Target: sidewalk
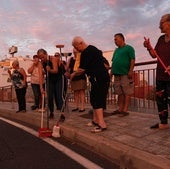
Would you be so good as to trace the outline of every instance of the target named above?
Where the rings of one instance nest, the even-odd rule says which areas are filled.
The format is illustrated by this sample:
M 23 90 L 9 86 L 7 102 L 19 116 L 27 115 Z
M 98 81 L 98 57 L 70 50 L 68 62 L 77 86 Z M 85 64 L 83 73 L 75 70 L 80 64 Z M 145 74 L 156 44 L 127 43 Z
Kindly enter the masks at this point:
M 148 127 L 158 121 L 158 116 L 156 115 L 134 112 L 130 112 L 130 115 L 125 117 L 118 117 L 117 115 L 111 116 L 112 109 L 108 108 L 105 113 L 105 120 L 108 127 L 106 131 L 99 133 L 92 133 L 89 131 L 93 128 L 85 126 L 91 119 L 91 115 L 88 114 L 89 107 L 85 110 L 87 111 L 82 113 L 76 112 L 71 112 L 72 104 L 69 104 L 69 112 L 65 113 L 66 119 L 64 123 L 60 125 L 61 129 L 62 136 L 70 139 L 74 142 L 77 142 L 84 145 L 106 157 L 113 161 L 114 163 L 119 164 L 121 169 L 170 169 L 170 129 L 164 130 L 154 129 L 156 130 L 152 130 Z M 30 124 L 34 126 L 38 129 L 40 127 L 40 123 L 41 113 L 31 111 L 29 103 L 26 108 L 28 109 L 26 113 L 14 113 L 17 109 L 15 104 L 0 102 L 0 116 L 24 122 Z M 54 120 L 50 120 L 50 128 L 52 129 L 59 117 L 60 113 L 55 113 L 55 117 Z

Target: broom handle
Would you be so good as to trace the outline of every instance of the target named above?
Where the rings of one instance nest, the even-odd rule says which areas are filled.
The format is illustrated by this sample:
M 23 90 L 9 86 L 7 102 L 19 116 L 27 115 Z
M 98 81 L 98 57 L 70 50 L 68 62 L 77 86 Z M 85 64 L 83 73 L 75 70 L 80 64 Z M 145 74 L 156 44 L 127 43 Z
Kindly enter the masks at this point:
M 44 92 L 42 95 L 42 102 L 41 115 L 41 128 L 43 128 L 43 117 L 44 105 Z
M 47 100 L 47 113 L 46 111 L 47 115 L 47 120 L 46 118 L 47 122 L 46 120 L 47 125 L 46 123 L 48 129 L 49 127 L 49 73 L 47 70 L 46 77 L 46 83 L 47 81 L 46 86 Z M 50 57 L 48 54 L 47 59 L 47 66 L 49 66 Z
M 152 51 L 153 50 L 155 55 L 165 70 L 165 72 L 167 68 L 163 61 L 162 61 L 160 57 L 154 49 L 152 47 Z M 170 75 L 170 71 L 167 71 L 168 75 Z
M 162 61 L 160 57 L 157 53 L 153 48 L 151 44 L 150 47 L 154 54 L 161 64 L 165 70 L 165 72 L 167 68 L 163 61 Z M 170 77 L 170 71 L 167 71 L 167 72 Z M 146 40 L 147 40 L 145 36 L 144 38 Z

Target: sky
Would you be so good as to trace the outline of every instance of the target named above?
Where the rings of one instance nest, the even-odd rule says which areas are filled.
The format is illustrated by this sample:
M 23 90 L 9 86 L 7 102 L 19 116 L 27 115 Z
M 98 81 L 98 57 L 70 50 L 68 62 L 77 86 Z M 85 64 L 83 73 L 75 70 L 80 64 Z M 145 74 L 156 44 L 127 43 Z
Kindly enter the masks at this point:
M 149 37 L 153 46 L 155 46 L 157 40 L 161 34 L 159 28 L 159 23 L 161 16 L 167 13 L 170 13 L 170 0 L 1 0 L 0 11 L 0 59 L 2 59 L 10 57 L 9 48 L 13 45 L 18 47 L 18 53 L 14 55 L 24 56 L 28 55 L 31 57 L 35 54 L 39 48 L 43 48 L 47 50 L 48 54 L 52 55 L 59 50 L 55 45 L 63 44 L 62 52 L 72 52 L 72 39 L 76 36 L 80 36 L 84 38 L 87 43 L 95 46 L 101 50 L 104 51 L 114 50 L 116 47 L 114 43 L 114 34 L 122 32 L 125 35 L 126 43 L 134 47 L 136 55 L 136 62 L 151 60 L 146 50 L 143 46 L 143 36 Z

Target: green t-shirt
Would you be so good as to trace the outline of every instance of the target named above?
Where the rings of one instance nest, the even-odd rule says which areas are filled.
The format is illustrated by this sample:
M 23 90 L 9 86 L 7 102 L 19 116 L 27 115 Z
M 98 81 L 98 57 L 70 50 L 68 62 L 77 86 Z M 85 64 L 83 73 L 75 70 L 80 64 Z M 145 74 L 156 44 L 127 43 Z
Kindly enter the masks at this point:
M 125 45 L 125 46 L 117 48 L 116 49 L 113 55 L 112 62 L 112 68 L 111 70 L 113 75 L 127 75 L 129 71 L 130 67 L 130 63 L 132 59 L 135 59 L 135 51 L 133 47 L 129 45 Z

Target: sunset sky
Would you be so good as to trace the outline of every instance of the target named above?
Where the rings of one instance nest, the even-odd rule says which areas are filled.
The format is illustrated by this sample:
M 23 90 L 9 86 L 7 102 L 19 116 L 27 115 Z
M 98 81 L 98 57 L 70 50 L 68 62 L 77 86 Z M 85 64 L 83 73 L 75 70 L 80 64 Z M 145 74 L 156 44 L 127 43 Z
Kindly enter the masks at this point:
M 116 49 L 113 39 L 114 34 L 120 32 L 124 34 L 126 38 L 126 42 L 135 48 L 137 62 L 147 60 L 151 60 L 147 52 L 143 47 L 143 36 L 149 37 L 154 47 L 158 38 L 161 34 L 159 28 L 159 21 L 162 15 L 170 12 L 170 0 L 1 0 L 0 11 L 0 58 L 2 59 L 9 56 L 8 49 L 13 45 L 18 46 L 18 55 L 24 56 L 29 54 L 31 58 L 36 53 L 39 48 L 45 48 L 49 54 L 54 54 L 54 52 L 58 50 L 55 46 L 57 44 L 64 44 L 64 47 L 61 52 L 69 52 L 73 50 L 71 44 L 73 37 L 79 35 L 83 37 L 87 43 L 95 46 L 104 51 Z

